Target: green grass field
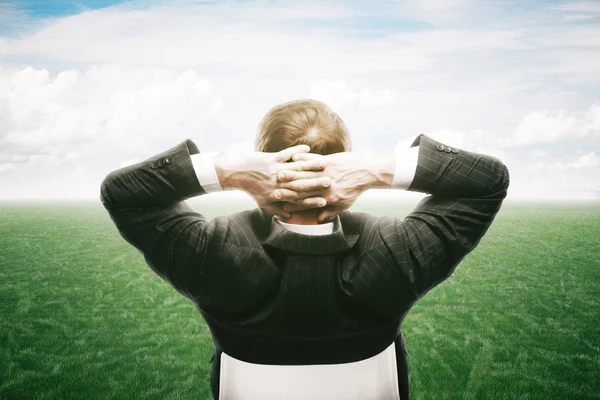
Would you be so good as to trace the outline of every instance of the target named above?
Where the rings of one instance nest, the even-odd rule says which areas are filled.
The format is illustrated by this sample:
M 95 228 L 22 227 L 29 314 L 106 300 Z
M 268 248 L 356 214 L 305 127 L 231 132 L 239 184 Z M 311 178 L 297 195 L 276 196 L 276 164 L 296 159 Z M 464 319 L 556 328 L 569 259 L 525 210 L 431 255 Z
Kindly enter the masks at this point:
M 151 272 L 138 252 L 120 237 L 100 203 L 0 203 L 0 398 L 73 399 L 133 398 L 210 399 L 209 379 L 212 344 L 209 331 L 194 306 Z M 412 399 L 600 399 L 600 203 L 512 204 L 507 201 L 489 231 L 475 251 L 467 256 L 450 279 L 432 291 L 413 308 L 403 325 L 409 352 L 411 392 Z M 353 210 L 405 216 L 412 205 L 357 207 Z M 208 217 L 240 210 L 221 208 L 200 208 L 191 203 Z

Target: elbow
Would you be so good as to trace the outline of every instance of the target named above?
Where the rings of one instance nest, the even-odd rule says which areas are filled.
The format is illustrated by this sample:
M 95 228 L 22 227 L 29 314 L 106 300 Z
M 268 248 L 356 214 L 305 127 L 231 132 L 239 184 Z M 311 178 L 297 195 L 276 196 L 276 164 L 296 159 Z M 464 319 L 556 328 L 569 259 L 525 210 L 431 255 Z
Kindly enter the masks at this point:
M 508 167 L 503 163 L 502 162 L 501 176 L 500 187 L 505 190 L 507 190 L 510 184 L 510 175 Z
M 112 194 L 114 186 L 114 177 L 113 173 L 109 173 L 103 180 L 100 186 L 100 200 L 104 207 L 107 209 L 114 205 L 114 200 Z
M 505 163 L 498 159 L 497 164 L 497 168 L 496 168 L 498 180 L 495 188 L 495 192 L 502 194 L 502 198 L 505 198 L 507 194 L 508 188 L 510 184 L 510 175 L 509 170 Z

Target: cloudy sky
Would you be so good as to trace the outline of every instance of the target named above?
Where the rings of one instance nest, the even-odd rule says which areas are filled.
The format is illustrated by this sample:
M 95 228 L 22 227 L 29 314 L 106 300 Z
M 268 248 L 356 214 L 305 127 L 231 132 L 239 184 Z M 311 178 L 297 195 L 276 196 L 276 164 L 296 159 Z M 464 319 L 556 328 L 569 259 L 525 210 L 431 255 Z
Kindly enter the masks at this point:
M 510 199 L 560 198 L 600 199 L 600 1 L 461 0 L 309 1 L 134 1 L 0 0 L 0 199 L 59 198 L 98 198 L 100 181 L 111 170 L 147 158 L 191 137 L 203 151 L 231 148 L 251 151 L 258 121 L 275 104 L 293 99 L 314 98 L 325 102 L 344 119 L 353 135 L 353 149 L 358 152 L 388 154 L 397 146 L 406 146 L 421 132 L 452 146 L 497 156 L 509 166 L 511 177 Z

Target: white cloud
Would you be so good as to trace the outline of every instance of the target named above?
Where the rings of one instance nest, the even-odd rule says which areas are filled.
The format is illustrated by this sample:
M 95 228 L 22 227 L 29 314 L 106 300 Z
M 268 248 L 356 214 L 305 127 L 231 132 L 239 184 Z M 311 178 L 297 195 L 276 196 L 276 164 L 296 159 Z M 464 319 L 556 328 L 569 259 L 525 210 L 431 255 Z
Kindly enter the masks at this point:
M 541 143 L 547 143 L 556 142 L 566 139 L 575 139 L 600 135 L 600 104 L 593 104 L 582 118 L 573 114 L 569 115 L 564 110 L 553 114 L 547 110 L 543 111 L 535 111 L 528 114 L 521 120 L 512 136 L 504 140 L 504 146 L 517 146 Z
M 4 164 L 0 164 L 0 176 L 1 176 L 14 168 L 14 164 L 10 163 L 6 163 Z
M 19 163 L 27 161 L 29 158 L 28 156 L 24 155 L 13 155 L 15 156 L 11 157 L 10 161 L 15 163 Z
M 375 107 L 392 107 L 400 105 L 402 97 L 398 90 L 392 89 L 363 89 L 359 94 L 359 106 L 364 108 Z
M 204 139 L 215 133 L 218 114 L 224 104 L 210 82 L 192 70 L 175 70 L 157 67 L 133 67 L 105 65 L 82 70 L 65 70 L 53 76 L 45 69 L 24 68 L 0 70 L 0 160 L 4 184 L 0 184 L 0 197 L 12 197 L 17 193 L 32 193 L 23 189 L 24 182 L 21 174 L 30 170 L 32 180 L 43 180 L 57 186 L 78 182 L 82 185 L 73 196 L 96 196 L 96 187 L 107 172 L 119 166 L 119 158 L 126 163 L 149 157 L 160 149 L 164 150 L 187 138 Z M 39 196 L 48 197 L 51 191 L 44 191 L 42 185 L 34 185 Z M 73 192 L 70 186 L 57 191 L 63 195 Z M 85 183 L 80 179 L 84 170 L 86 175 Z
M 600 158 L 596 157 L 595 151 L 579 156 L 575 161 L 564 163 L 561 161 L 553 162 L 553 163 L 542 161 L 538 161 L 525 166 L 525 170 L 532 171 L 561 171 L 585 169 L 592 169 L 600 166 Z
M 590 153 L 583 155 L 573 162 L 564 164 L 561 162 L 557 162 L 549 165 L 549 170 L 563 170 L 561 171 L 572 169 L 590 168 L 594 168 L 600 166 L 600 158 L 596 157 L 595 152 L 590 152 Z
M 542 150 L 538 149 L 533 149 L 529 154 L 529 158 L 533 158 L 534 159 L 547 157 L 548 153 Z
M 546 169 L 546 163 L 542 161 L 537 161 L 537 162 L 529 164 L 525 166 L 525 170 L 532 171 L 540 171 Z
M 600 102 L 592 105 L 588 111 L 585 116 L 585 123 L 590 132 L 600 132 Z
M 348 106 L 354 107 L 358 105 L 358 100 L 359 96 L 358 92 L 350 89 L 345 82 L 340 80 L 334 81 L 319 80 L 310 83 L 309 97 L 313 99 L 321 101 L 325 103 L 335 111 Z
M 600 27 L 594 24 L 580 24 L 582 25 L 569 26 L 569 29 L 561 29 L 544 31 L 542 35 L 537 35 L 529 39 L 533 43 L 537 45 L 542 45 L 555 48 L 557 47 L 586 48 L 600 47 L 600 43 L 598 41 L 600 34 Z
M 169 135 L 180 137 L 198 133 L 223 106 L 223 101 L 217 96 L 211 83 L 191 70 L 180 72 L 159 68 L 130 68 L 118 66 L 92 67 L 82 73 L 76 70 L 62 71 L 52 78 L 47 70 L 28 68 L 0 71 L 0 143 L 13 152 L 24 152 L 40 154 L 54 154 L 72 158 L 82 157 L 87 147 L 118 143 L 119 150 L 147 149 L 149 144 L 156 141 L 162 142 Z
M 576 118 L 573 116 L 566 116 L 564 112 L 560 112 L 555 116 L 550 115 L 548 111 L 535 111 L 525 116 L 517 127 L 513 136 L 512 145 L 522 145 L 531 143 L 548 142 L 556 141 L 564 137 L 576 127 Z
M 588 1 L 580 1 L 578 2 L 566 3 L 555 7 L 558 9 L 567 12 L 579 13 L 596 14 L 600 14 L 600 3 Z
M 469 2 L 468 0 L 404 0 L 399 2 L 399 11 L 418 20 L 425 21 L 438 24 L 456 21 L 458 19 L 463 15 Z
M 311 98 L 322 101 L 329 105 L 333 109 L 340 109 L 346 107 L 357 107 L 365 109 L 372 108 L 383 108 L 396 107 L 400 105 L 402 100 L 402 95 L 397 89 L 387 88 L 365 88 L 361 90 L 353 90 L 342 80 L 331 81 L 323 80 L 319 80 L 311 82 L 309 92 Z
M 583 20 L 587 21 L 588 20 L 592 20 L 598 17 L 592 14 L 570 14 L 572 15 L 567 15 L 564 17 L 566 21 L 567 20 L 579 20 L 579 21 Z
M 567 3 L 556 6 L 555 8 L 563 13 L 563 18 L 567 21 L 588 21 L 596 19 L 600 17 L 600 4 L 596 2 L 586 1 L 579 1 L 581 2 Z

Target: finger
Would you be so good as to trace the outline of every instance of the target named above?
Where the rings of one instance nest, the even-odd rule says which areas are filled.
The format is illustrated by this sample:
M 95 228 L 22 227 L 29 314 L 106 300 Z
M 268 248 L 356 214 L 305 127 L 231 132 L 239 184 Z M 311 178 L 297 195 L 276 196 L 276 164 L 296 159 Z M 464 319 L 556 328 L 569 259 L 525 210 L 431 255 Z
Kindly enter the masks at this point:
M 300 153 L 296 154 L 292 157 L 293 161 L 304 161 L 309 160 L 320 159 L 324 158 L 324 156 L 319 154 L 311 153 L 308 152 L 304 153 Z
M 279 169 L 283 171 L 283 170 L 304 171 L 320 171 L 326 168 L 327 165 L 325 159 L 312 159 L 312 160 L 292 162 L 288 163 L 283 163 L 279 164 Z
M 331 186 L 333 180 L 329 177 L 317 177 L 319 178 L 303 179 L 295 180 L 287 182 L 282 182 L 279 184 L 279 188 L 292 190 L 297 191 L 307 191 L 322 190 Z M 311 196 L 302 196 L 305 197 L 313 197 Z
M 301 179 L 312 179 L 321 177 L 323 174 L 322 172 L 308 171 L 298 171 L 286 170 L 284 171 L 280 171 L 277 176 L 279 180 L 283 182 L 296 180 Z
M 304 210 L 308 209 L 319 208 L 326 206 L 326 199 L 319 197 L 313 197 L 300 200 L 293 200 L 289 202 L 284 203 L 283 209 L 288 212 L 292 212 Z
M 319 190 L 300 191 L 287 189 L 283 188 L 279 188 L 274 191 L 274 196 L 276 200 L 281 201 L 286 201 L 301 200 L 307 198 L 316 197 L 321 195 L 323 191 Z
M 285 221 L 291 218 L 291 213 L 287 212 L 282 208 L 280 208 L 273 206 L 263 206 L 262 209 L 269 214 L 276 216 Z
M 261 208 L 267 212 L 272 215 L 275 215 L 281 217 L 284 221 L 284 222 L 293 216 L 288 212 L 284 210 L 283 206 L 289 203 L 282 203 L 279 205 L 275 204 L 277 203 L 272 203 L 272 204 L 261 207 Z
M 334 221 L 337 214 L 337 211 L 334 209 L 325 209 L 319 213 L 317 217 L 317 221 L 320 223 L 326 223 Z M 284 208 L 285 210 L 286 205 L 290 203 L 286 203 L 285 205 L 284 203 Z
M 285 162 L 291 159 L 294 155 L 298 153 L 302 154 L 303 153 L 307 153 L 310 151 L 310 147 L 308 145 L 300 144 L 302 145 L 293 146 L 283 150 L 277 153 L 276 157 L 276 161 L 281 162 Z

